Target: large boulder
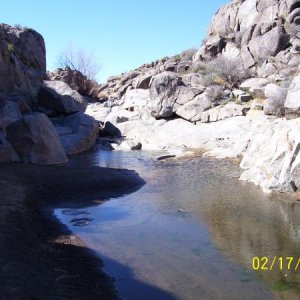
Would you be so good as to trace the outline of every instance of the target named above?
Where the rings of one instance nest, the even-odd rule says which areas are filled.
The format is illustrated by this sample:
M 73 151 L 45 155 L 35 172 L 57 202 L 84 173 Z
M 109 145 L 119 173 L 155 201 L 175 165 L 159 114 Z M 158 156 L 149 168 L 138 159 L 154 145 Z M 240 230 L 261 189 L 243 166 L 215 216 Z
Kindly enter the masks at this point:
M 12 93 L 15 92 L 28 95 L 33 98 L 36 96 L 43 80 L 46 76 L 46 68 L 45 45 L 43 38 L 41 35 L 32 29 L 21 27 L 14 27 L 4 24 L 0 24 L 0 101 L 4 99 Z
M 19 156 L 22 162 L 43 165 L 51 165 L 64 163 L 68 161 L 64 150 L 55 129 L 46 115 L 36 112 L 30 114 L 24 115 L 23 118 L 13 123 L 6 128 L 7 134 L 7 139 L 11 144 Z
M 149 104 L 151 111 L 153 117 L 158 118 L 165 118 L 172 117 L 175 111 L 174 106 L 176 102 L 176 92 L 178 86 L 182 85 L 182 78 L 175 73 L 171 72 L 164 72 L 155 76 L 154 75 L 150 88 L 150 100 Z
M 79 153 L 88 150 L 92 148 L 96 142 L 97 138 L 99 134 L 99 128 L 97 123 L 94 118 L 85 114 L 81 112 L 76 113 L 71 115 L 66 116 L 52 119 L 52 122 L 56 130 L 60 137 L 63 146 L 65 150 L 68 155 Z
M 152 116 L 157 119 L 162 118 L 167 118 L 172 117 L 174 113 L 189 120 L 194 112 L 188 112 L 189 108 L 195 109 L 200 112 L 198 108 L 203 111 L 202 109 L 207 109 L 207 104 L 208 100 L 206 96 L 201 96 L 205 89 L 203 86 L 197 85 L 193 85 L 191 81 L 193 77 L 185 77 L 186 85 L 183 81 L 181 76 L 180 78 L 176 73 L 170 72 L 163 72 L 153 78 L 150 89 L 150 100 L 148 104 L 151 111 Z M 188 103 L 193 101 L 193 103 Z
M 39 93 L 38 98 L 38 106 L 45 108 L 49 110 L 49 114 L 70 114 L 75 113 L 81 111 L 85 111 L 87 105 L 87 101 L 76 91 L 72 89 L 65 83 L 61 81 L 44 81 L 43 85 Z
M 257 63 L 261 60 L 267 60 L 271 56 L 275 56 L 281 51 L 287 48 L 288 43 L 288 39 L 284 31 L 283 27 L 277 25 L 275 28 L 268 32 L 263 35 L 253 38 L 249 43 L 248 47 L 250 52 L 254 58 Z
M 202 113 L 212 107 L 212 103 L 207 94 L 208 93 L 204 93 L 199 95 L 192 100 L 186 103 L 178 109 L 176 110 L 176 114 L 186 120 L 193 122 L 199 121 L 201 118 Z

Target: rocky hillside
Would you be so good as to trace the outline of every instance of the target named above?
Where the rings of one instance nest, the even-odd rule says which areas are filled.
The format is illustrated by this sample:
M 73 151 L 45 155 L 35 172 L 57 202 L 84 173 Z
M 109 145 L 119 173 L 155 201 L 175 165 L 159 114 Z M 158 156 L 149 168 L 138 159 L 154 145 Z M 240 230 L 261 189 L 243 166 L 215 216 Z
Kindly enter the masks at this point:
M 67 154 L 77 153 L 91 148 L 94 144 L 98 135 L 98 126 L 95 120 L 84 113 L 87 103 L 86 99 L 66 84 L 60 81 L 48 81 L 46 74 L 46 51 L 43 37 L 35 31 L 31 29 L 0 24 L 0 162 L 18 161 L 37 164 L 58 164 L 67 162 Z
M 287 192 L 296 192 L 300 186 L 299 164 L 300 158 L 299 154 L 300 104 L 300 77 L 298 67 L 300 60 L 300 1 L 250 0 L 234 0 L 221 8 L 214 17 L 208 31 L 208 36 L 198 50 L 188 50 L 173 57 L 166 57 L 119 76 L 109 78 L 108 82 L 99 89 L 100 102 L 88 105 L 87 113 L 95 117 L 102 125 L 102 135 L 123 138 L 117 140 L 102 138 L 103 148 L 123 148 L 164 149 L 173 154 L 180 154 L 203 150 L 208 156 L 239 158 L 244 172 L 240 178 L 260 185 L 266 190 L 275 190 Z

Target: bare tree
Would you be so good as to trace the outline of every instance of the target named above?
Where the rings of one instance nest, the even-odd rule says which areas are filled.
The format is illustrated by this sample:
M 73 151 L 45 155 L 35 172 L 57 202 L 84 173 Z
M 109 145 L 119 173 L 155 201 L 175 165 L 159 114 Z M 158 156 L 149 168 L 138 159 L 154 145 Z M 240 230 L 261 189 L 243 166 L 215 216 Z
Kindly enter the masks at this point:
M 84 75 L 90 80 L 96 81 L 96 77 L 99 72 L 101 68 L 100 64 L 98 63 L 96 58 L 93 52 L 87 52 L 82 49 L 74 49 L 71 44 L 62 51 L 58 57 L 58 66 L 62 68 L 69 68 L 73 70 L 80 71 Z

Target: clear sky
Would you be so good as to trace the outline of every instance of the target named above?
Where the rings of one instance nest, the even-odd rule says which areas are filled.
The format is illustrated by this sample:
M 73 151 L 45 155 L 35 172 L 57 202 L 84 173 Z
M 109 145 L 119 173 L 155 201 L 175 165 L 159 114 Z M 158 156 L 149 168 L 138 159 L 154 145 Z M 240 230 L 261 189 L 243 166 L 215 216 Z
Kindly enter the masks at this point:
M 42 34 L 46 42 L 47 56 L 47 68 L 51 70 L 57 68 L 57 58 L 60 52 L 70 44 L 75 48 L 82 48 L 93 52 L 102 66 L 98 77 L 102 83 L 107 77 L 131 70 L 141 65 L 163 57 L 177 54 L 186 49 L 200 46 L 202 40 L 206 35 L 208 25 L 212 17 L 219 7 L 229 1 L 223 0 L 204 1 L 198 0 L 153 0 L 149 1 L 137 0 L 109 0 L 59 0 L 46 1 L 34 0 L 27 1 L 21 0 L 1 2 L 1 22 L 11 25 L 18 24 L 33 28 Z

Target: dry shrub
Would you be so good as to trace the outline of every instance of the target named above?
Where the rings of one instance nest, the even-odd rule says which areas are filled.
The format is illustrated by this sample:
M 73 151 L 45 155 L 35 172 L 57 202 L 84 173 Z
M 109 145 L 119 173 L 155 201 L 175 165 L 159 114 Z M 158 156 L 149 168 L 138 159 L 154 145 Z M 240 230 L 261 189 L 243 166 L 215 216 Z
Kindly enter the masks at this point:
M 208 98 L 214 105 L 218 105 L 224 100 L 225 96 L 224 88 L 219 85 L 212 85 L 206 89 L 206 93 Z
M 180 56 L 182 61 L 192 61 L 193 57 L 197 50 L 196 48 L 192 48 L 187 50 L 186 50 L 181 53 Z
M 285 80 L 281 85 L 276 88 L 268 88 L 268 85 L 266 88 L 265 92 L 268 99 L 268 104 L 266 108 L 265 109 L 265 113 L 267 114 L 274 115 L 280 117 L 284 116 L 285 112 L 285 110 L 284 106 L 287 96 L 288 92 L 291 82 L 290 80 Z
M 219 56 L 206 64 L 204 70 L 202 70 L 202 74 L 204 78 L 204 82 L 207 86 L 215 84 L 221 85 L 226 88 L 233 89 L 239 86 L 240 83 L 246 79 L 251 77 L 251 72 L 245 69 L 240 59 L 229 59 L 222 56 Z

